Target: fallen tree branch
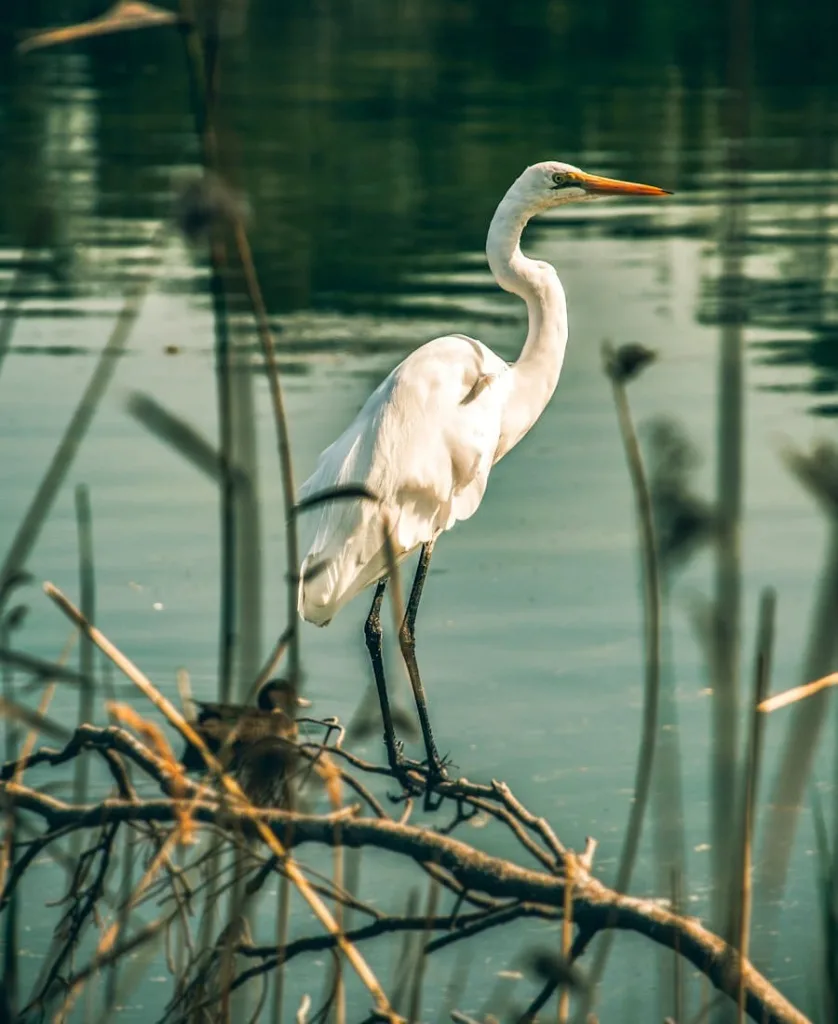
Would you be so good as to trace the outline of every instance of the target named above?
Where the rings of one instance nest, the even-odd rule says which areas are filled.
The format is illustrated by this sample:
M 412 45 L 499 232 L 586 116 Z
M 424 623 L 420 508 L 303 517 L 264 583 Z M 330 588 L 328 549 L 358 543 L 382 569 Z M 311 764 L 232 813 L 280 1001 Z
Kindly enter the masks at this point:
M 453 837 L 395 821 L 349 816 L 345 809 L 339 814 L 310 815 L 284 810 L 259 810 L 195 798 L 190 805 L 194 822 L 246 831 L 256 815 L 287 849 L 314 844 L 355 848 L 372 847 L 406 857 L 421 865 L 433 865 L 446 870 L 464 889 L 492 897 L 539 905 L 560 912 L 565 902 L 564 878 L 524 867 L 481 851 Z M 735 1000 L 738 982 L 728 969 L 730 950 L 724 941 L 701 926 L 698 920 L 677 915 L 654 901 L 625 896 L 610 889 L 583 870 L 575 871 L 572 896 L 574 921 L 580 932 L 573 953 L 579 957 L 595 934 L 612 929 L 635 932 L 685 957 L 720 990 Z M 40 816 L 50 829 L 76 830 L 148 822 L 177 825 L 180 801 L 162 798 L 133 802 L 110 798 L 93 805 L 75 806 L 27 787 L 6 782 L 0 788 L 4 801 L 15 809 Z M 807 1018 L 793 1007 L 749 962 L 743 966 L 746 1011 L 753 1019 L 771 1024 L 806 1024 Z M 324 935 L 322 939 L 337 943 L 337 938 Z M 340 829 L 334 827 L 339 817 Z

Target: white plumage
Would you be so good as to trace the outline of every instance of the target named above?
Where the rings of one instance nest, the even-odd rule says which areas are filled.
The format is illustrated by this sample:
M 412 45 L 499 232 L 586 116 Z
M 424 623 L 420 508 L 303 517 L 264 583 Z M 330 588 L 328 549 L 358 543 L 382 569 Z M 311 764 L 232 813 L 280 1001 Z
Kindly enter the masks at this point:
M 332 501 L 312 516 L 317 526 L 301 571 L 322 564 L 323 568 L 301 587 L 301 612 L 307 620 L 324 626 L 348 600 L 387 572 L 382 530 L 383 512 L 390 524 L 396 556 L 401 559 L 459 521 L 471 517 L 480 503 L 499 447 L 504 403 L 508 393 L 510 366 L 481 343 L 459 334 L 435 339 L 411 354 L 376 388 L 346 431 L 321 455 L 315 471 L 301 489 L 301 499 L 336 485 L 361 484 L 380 499 L 380 506 L 368 501 Z
M 529 166 L 506 193 L 491 222 L 486 247 L 488 262 L 498 284 L 526 301 L 530 326 L 519 360 L 510 365 L 477 340 L 458 334 L 438 338 L 420 347 L 391 372 L 368 399 L 349 427 L 320 457 L 317 467 L 300 491 L 301 500 L 340 486 L 361 485 L 379 501 L 337 499 L 304 512 L 302 527 L 310 535 L 301 569 L 299 612 L 306 620 L 323 626 L 361 590 L 387 577 L 383 530 L 388 527 L 397 559 L 402 559 L 421 546 L 423 550 L 399 639 L 414 691 L 431 773 L 442 774 L 444 770 L 434 745 L 414 652 L 414 621 L 433 545 L 440 533 L 474 514 L 483 498 L 491 467 L 519 441 L 538 419 L 558 384 L 568 336 L 566 297 L 553 266 L 524 256 L 519 247 L 522 230 L 531 216 L 564 203 L 608 194 L 663 195 L 662 189 L 589 175 L 570 165 L 550 161 Z M 365 628 L 381 705 L 389 759 L 394 767 L 405 764 L 394 736 L 383 673 L 379 612 L 384 584 L 378 586 Z

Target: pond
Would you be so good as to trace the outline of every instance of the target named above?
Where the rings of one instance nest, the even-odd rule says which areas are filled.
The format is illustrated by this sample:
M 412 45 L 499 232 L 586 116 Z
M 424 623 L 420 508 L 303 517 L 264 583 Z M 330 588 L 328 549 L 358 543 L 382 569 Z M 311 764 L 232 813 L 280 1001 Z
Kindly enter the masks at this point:
M 527 330 L 524 303 L 496 288 L 483 256 L 487 223 L 506 188 L 529 162 L 558 158 L 598 173 L 660 185 L 676 193 L 663 203 L 611 200 L 568 207 L 532 223 L 524 250 L 557 266 L 568 296 L 571 340 L 558 391 L 533 432 L 495 469 L 481 510 L 437 545 L 419 620 L 417 646 L 438 742 L 470 779 L 502 778 L 573 847 L 598 838 L 597 871 L 612 881 L 631 804 L 643 700 L 643 630 L 634 503 L 610 389 L 602 371 L 601 342 L 641 342 L 659 358 L 629 390 L 639 429 L 661 415 L 678 420 L 703 458 L 693 486 L 710 501 L 715 496 L 720 350 L 732 333 L 744 356 L 741 674 L 749 681 L 759 593 L 773 585 L 779 600 L 773 689 L 799 683 L 828 532 L 825 518 L 779 457 L 780 448 L 833 437 L 838 403 L 838 287 L 836 255 L 838 128 L 832 6 L 816 3 L 801 20 L 779 3 L 767 3 L 742 30 L 731 12 L 694 9 L 684 16 L 657 0 L 625 5 L 379 2 L 275 4 L 254 0 L 223 41 L 218 117 L 225 162 L 246 203 L 254 257 L 277 341 L 298 483 L 390 368 L 414 347 L 439 334 L 462 331 L 515 360 Z M 219 504 L 217 487 L 128 413 L 129 396 L 144 392 L 216 443 L 218 431 L 212 307 L 202 254 L 168 230 L 175 195 L 200 163 L 180 42 L 174 32 L 149 29 L 11 58 L 18 32 L 97 14 L 87 4 L 43 3 L 0 17 L 8 57 L 0 66 L 0 279 L 18 314 L 7 348 L 0 349 L 0 547 L 7 551 L 108 339 L 127 288 L 161 260 L 108 390 L 26 564 L 37 583 L 20 592 L 31 611 L 14 644 L 43 657 L 57 658 L 69 628 L 36 584 L 47 579 L 79 595 L 75 486 L 87 485 L 92 508 L 98 624 L 171 698 L 182 666 L 199 698 L 217 694 L 220 585 Z M 711 695 L 706 657 L 691 612 L 714 593 L 714 555 L 705 547 L 673 580 L 667 614 L 667 673 L 677 698 L 689 907 L 704 915 L 711 885 Z M 236 392 L 258 464 L 262 616 L 248 625 L 251 644 L 235 670 L 249 679 L 285 623 L 284 515 L 269 394 L 245 306 L 230 309 L 240 358 Z M 364 594 L 325 629 L 303 628 L 305 691 L 319 713 L 350 719 L 370 679 L 363 641 Z M 816 871 L 808 809 L 796 843 L 778 947 L 768 942 L 763 962 L 789 997 L 807 1006 L 816 978 L 811 920 Z M 602 1020 L 657 1009 L 653 953 L 637 940 L 619 939 L 603 991 Z M 484 1005 L 478 978 L 507 969 L 543 926 L 527 925 L 514 938 L 481 938 L 463 1010 Z M 632 891 L 660 894 L 648 821 Z M 788 721 L 780 711 L 769 720 L 765 792 Z M 137 990 L 123 1017 L 138 1020 L 161 1007 L 153 985 Z M 60 688 L 49 713 L 62 722 L 75 720 L 77 696 Z M 34 224 L 38 255 L 29 272 L 14 277 Z M 47 938 L 33 915 L 28 955 L 37 962 Z M 408 686 L 392 650 L 388 669 L 405 707 Z M 829 780 L 829 751 L 816 761 L 817 781 Z M 303 991 L 311 963 L 292 982 Z

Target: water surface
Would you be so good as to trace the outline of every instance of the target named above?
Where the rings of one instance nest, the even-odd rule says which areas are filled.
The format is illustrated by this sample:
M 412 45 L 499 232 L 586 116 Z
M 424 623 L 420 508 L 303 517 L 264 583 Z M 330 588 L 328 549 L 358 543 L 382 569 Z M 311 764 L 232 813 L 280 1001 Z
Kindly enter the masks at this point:
M 561 210 L 529 228 L 525 249 L 557 266 L 568 294 L 572 336 L 558 392 L 530 437 L 495 470 L 480 513 L 439 542 L 422 608 L 417 642 L 440 747 L 472 778 L 501 777 L 577 848 L 589 833 L 600 839 L 599 871 L 611 879 L 629 809 L 642 701 L 642 639 L 633 505 L 609 388 L 601 372 L 600 341 L 639 341 L 658 350 L 661 359 L 630 391 L 640 423 L 664 414 L 680 419 L 706 459 L 696 485 L 712 495 L 719 340 L 728 313 L 730 245 L 740 255 L 746 372 L 743 667 L 749 664 L 759 589 L 778 588 L 780 616 L 774 687 L 796 683 L 826 536 L 822 517 L 778 461 L 778 442 L 830 437 L 838 405 L 835 74 L 825 39 L 834 14 L 823 5 L 800 20 L 766 6 L 755 28 L 745 170 L 731 178 L 727 19 L 699 10 L 678 24 L 646 0 L 631 18 L 544 2 L 514 13 L 501 4 L 251 4 L 247 29 L 225 41 L 220 115 L 232 176 L 248 202 L 253 249 L 280 348 L 297 477 L 300 481 L 383 375 L 410 349 L 441 332 L 467 332 L 514 360 L 527 330 L 522 303 L 495 287 L 481 254 L 489 218 L 504 190 L 526 164 L 549 157 L 675 190 L 666 203 L 604 202 Z M 154 259 L 153 240 L 181 179 L 199 166 L 179 41 L 166 33 L 146 32 L 8 60 L 0 68 L 0 281 L 11 287 L 21 249 L 39 224 L 36 270 L 14 286 L 20 314 L 0 372 L 0 544 L 9 544 L 110 332 L 125 286 Z M 187 666 L 199 697 L 216 693 L 220 515 L 215 487 L 125 413 L 129 391 L 145 391 L 213 439 L 217 434 L 212 318 L 202 261 L 173 234 L 125 355 L 28 565 L 35 577 L 79 593 L 73 485 L 88 484 L 93 504 L 99 625 L 171 696 L 177 668 Z M 676 580 L 671 621 L 687 815 L 688 894 L 702 913 L 709 879 L 709 701 L 705 660 L 685 612 L 692 595 L 711 593 L 713 564 L 705 553 Z M 269 398 L 246 317 L 237 313 L 240 345 L 250 349 L 261 500 L 264 651 L 285 620 L 283 518 Z M 356 600 L 327 630 L 304 629 L 306 688 L 318 711 L 349 719 L 368 681 L 361 630 L 367 599 Z M 798 842 L 781 950 L 774 965 L 790 998 L 807 999 L 813 970 L 809 914 L 815 886 L 810 834 L 804 828 Z M 650 949 L 621 938 L 607 991 L 613 1013 L 627 1000 L 648 1007 L 656 980 Z M 30 617 L 17 643 L 54 657 L 66 639 L 66 624 L 33 586 Z M 510 965 L 518 948 L 490 934 L 475 947 L 493 972 Z M 43 2 L 31 24 L 50 24 L 91 12 Z M 634 887 L 653 891 L 648 838 Z M 75 715 L 75 695 L 60 690 L 52 712 L 63 719 Z M 741 236 L 730 242 L 731 199 L 741 214 Z M 782 738 L 784 721 L 770 720 L 769 747 Z M 545 933 L 543 926 L 520 927 L 520 942 Z M 155 1006 L 153 987 L 134 1003 Z

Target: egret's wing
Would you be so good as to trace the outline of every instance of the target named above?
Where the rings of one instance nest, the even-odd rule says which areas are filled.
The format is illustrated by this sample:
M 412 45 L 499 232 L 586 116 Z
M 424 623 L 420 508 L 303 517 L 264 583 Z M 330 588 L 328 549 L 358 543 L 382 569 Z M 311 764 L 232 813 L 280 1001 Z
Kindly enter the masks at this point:
M 321 456 L 316 469 L 301 491 L 301 498 L 338 485 L 361 484 L 378 497 L 379 503 L 337 500 L 312 513 L 304 571 L 320 571 L 301 586 L 300 608 L 311 621 L 327 622 L 343 603 L 387 572 L 382 529 L 388 522 L 398 559 L 473 513 L 481 501 L 499 441 L 502 405 L 507 389 L 508 366 L 479 342 L 457 335 L 429 341 L 400 364 L 372 394 L 351 425 Z
M 299 519 L 299 533 L 300 549 L 304 554 L 301 569 L 301 603 L 304 589 L 308 591 L 310 596 L 333 588 L 338 561 L 349 539 L 361 537 L 364 522 L 369 519 L 371 502 L 355 499 L 336 498 L 302 513 Z M 309 498 L 323 491 L 350 484 L 365 485 L 369 473 L 374 433 L 367 421 L 359 415 L 349 428 L 330 446 L 320 456 L 316 467 L 310 478 L 300 488 L 299 499 Z M 305 585 L 305 573 L 315 574 L 310 584 Z
M 386 564 L 378 476 L 375 471 L 376 460 L 382 458 L 378 449 L 382 417 L 392 398 L 395 376 L 395 370 L 373 392 L 348 428 L 320 456 L 314 472 L 300 489 L 299 499 L 308 498 L 322 491 L 348 485 L 362 485 L 376 500 L 336 498 L 300 515 L 300 550 L 305 553 L 301 566 L 301 580 L 298 605 L 305 619 L 325 625 L 341 605 L 362 589 L 386 573 Z
M 450 517 L 445 529 L 451 528 L 455 522 L 470 518 L 480 505 L 487 486 L 489 473 L 493 465 L 500 440 L 503 407 L 509 388 L 508 368 L 505 363 L 502 368 L 498 368 L 479 377 L 472 390 L 461 403 L 462 410 L 458 420 L 458 430 L 456 438 L 449 436 L 449 443 L 453 450 L 459 452 L 461 465 L 470 467 L 458 480 L 452 495 Z
M 503 406 L 509 387 L 509 366 L 482 344 L 461 334 L 436 339 L 416 351 L 395 371 L 397 378 L 390 401 L 383 410 L 379 439 L 384 457 L 378 460 L 370 485 L 388 505 L 398 549 L 408 552 L 429 541 L 456 522 L 472 515 L 482 499 L 499 441 Z

